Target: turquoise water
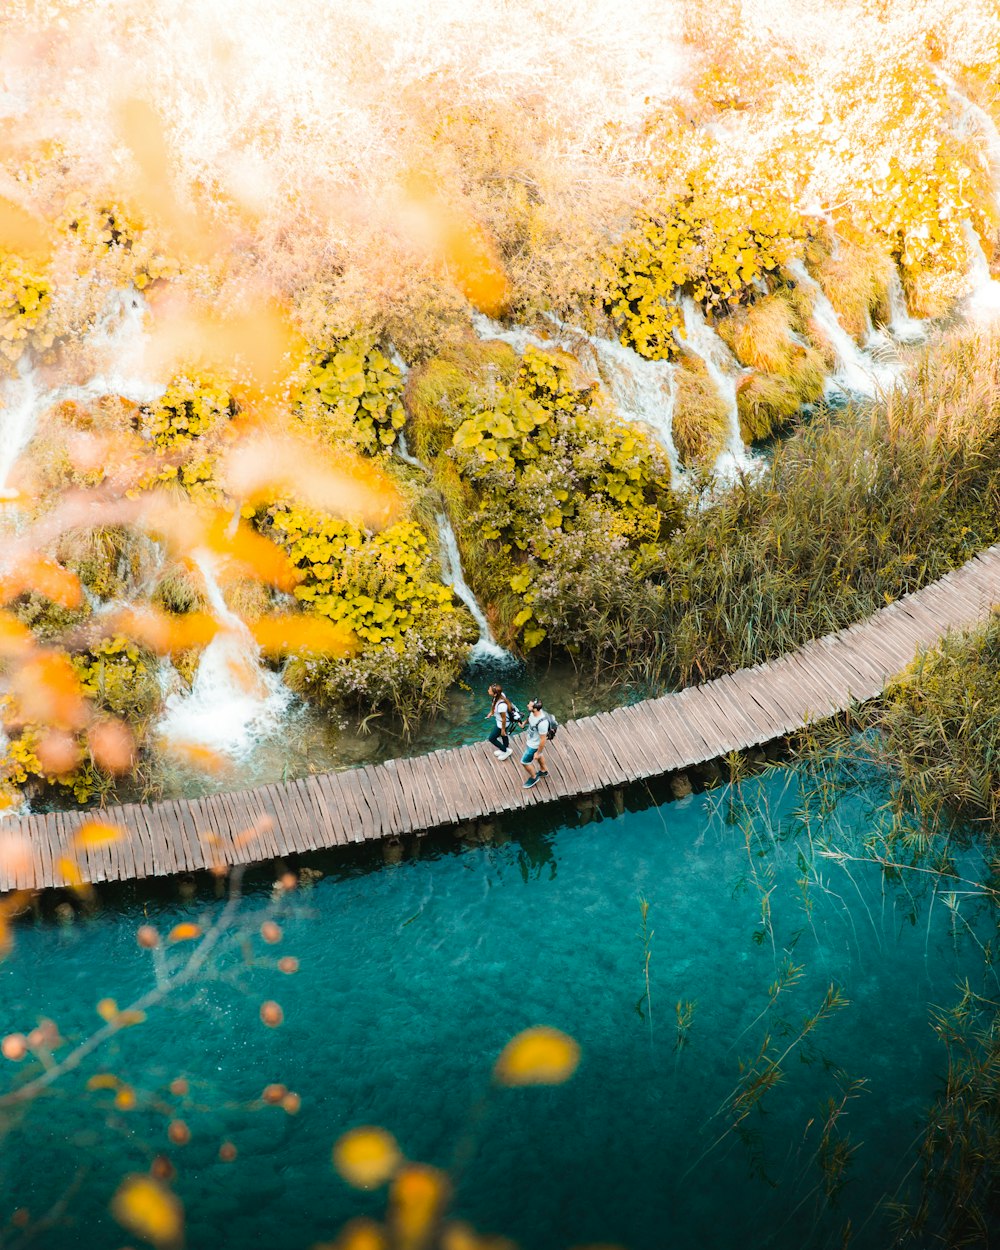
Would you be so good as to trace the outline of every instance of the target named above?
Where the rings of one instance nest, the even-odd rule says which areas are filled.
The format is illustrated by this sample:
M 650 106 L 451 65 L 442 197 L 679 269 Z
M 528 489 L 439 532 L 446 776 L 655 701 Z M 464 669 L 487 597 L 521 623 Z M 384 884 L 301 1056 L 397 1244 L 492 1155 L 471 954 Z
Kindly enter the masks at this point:
M 980 936 L 990 921 L 965 894 L 951 906 L 929 876 L 890 890 L 875 866 L 814 857 L 819 838 L 858 851 L 873 823 L 872 804 L 854 796 L 800 829 L 800 772 L 788 768 L 742 783 L 737 806 L 730 788 L 583 823 L 572 810 L 543 812 L 474 846 L 450 839 L 407 847 L 394 865 L 378 854 L 311 861 L 326 875 L 277 904 L 266 879 L 249 886 L 240 921 L 203 978 L 173 997 L 29 1106 L 22 1120 L 0 1119 L 0 1223 L 18 1206 L 38 1217 L 77 1182 L 65 1211 L 35 1242 L 53 1250 L 121 1247 L 129 1241 L 105 1212 L 118 1180 L 162 1151 L 176 1164 L 191 1247 L 310 1247 L 354 1214 L 380 1211 L 382 1197 L 350 1191 L 330 1167 L 330 1146 L 350 1126 L 374 1122 L 392 1130 L 409 1157 L 448 1166 L 460 1141 L 474 1130 L 475 1148 L 458 1186 L 456 1210 L 483 1230 L 504 1233 L 531 1250 L 612 1241 L 631 1248 L 839 1246 L 849 1217 L 856 1247 L 888 1244 L 877 1202 L 899 1185 L 911 1163 L 927 1107 L 939 1087 L 945 1057 L 929 1026 L 929 1005 L 953 1003 L 960 977 L 985 986 Z M 137 924 L 216 919 L 222 905 L 209 892 L 184 902 L 170 889 L 116 895 L 88 920 L 26 924 L 0 974 L 3 1033 L 51 1016 L 73 1041 L 100 1024 L 94 1004 L 106 995 L 124 1006 L 152 985 L 152 960 L 134 941 Z M 542 1022 L 577 1037 L 584 1056 L 575 1078 L 559 1088 L 489 1091 L 488 1072 L 508 1037 Z M 858 1147 L 835 1203 L 826 1203 L 817 1155 L 827 1105 L 858 1081 L 837 1129 Z M 767 1035 L 773 1056 L 787 1049 L 782 1078 L 733 1133 L 727 1100 Z M 94 1072 L 113 1072 L 137 1091 L 137 1108 L 116 1112 L 109 1092 L 82 1088 Z M 279 1080 L 302 1096 L 298 1116 L 258 1103 L 263 1086 Z M 799 1042 L 801 1023 L 819 1007 L 832 984 L 849 1000 Z M 267 1030 L 257 1016 L 265 998 L 282 1003 L 283 1027 Z M 179 1114 L 192 1130 L 190 1145 L 169 1145 L 166 1122 Z M 649 994 L 646 998 L 640 898 L 649 900 Z M 685 1045 L 677 1049 L 676 1002 L 694 1003 Z M 284 934 L 270 947 L 255 932 L 274 913 Z M 769 1007 L 769 993 L 787 960 L 797 969 Z M 289 953 L 301 961 L 299 973 L 285 977 L 273 965 Z M 223 1138 L 240 1149 L 235 1164 L 217 1161 Z M 22 1071 L 0 1060 L 0 1091 Z M 978 880 L 975 854 L 958 858 L 965 875 Z M 167 1090 L 179 1075 L 191 1082 L 186 1097 Z

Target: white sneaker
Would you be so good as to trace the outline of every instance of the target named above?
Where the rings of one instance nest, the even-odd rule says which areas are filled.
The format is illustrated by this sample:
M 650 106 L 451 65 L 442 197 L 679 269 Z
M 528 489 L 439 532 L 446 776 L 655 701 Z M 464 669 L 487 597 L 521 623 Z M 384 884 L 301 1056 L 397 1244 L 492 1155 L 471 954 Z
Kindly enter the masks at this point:
M 494 749 L 494 754 L 495 758 L 499 759 L 504 758 L 504 752 L 498 749 Z
M 513 749 L 509 747 L 506 751 L 497 753 L 497 759 L 504 760 L 508 758 L 513 754 Z

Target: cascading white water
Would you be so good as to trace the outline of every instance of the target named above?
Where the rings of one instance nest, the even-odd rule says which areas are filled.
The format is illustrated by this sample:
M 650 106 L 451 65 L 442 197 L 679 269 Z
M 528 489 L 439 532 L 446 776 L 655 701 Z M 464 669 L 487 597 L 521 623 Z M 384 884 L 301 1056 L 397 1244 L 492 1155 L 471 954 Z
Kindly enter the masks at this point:
M 969 275 L 972 288 L 965 305 L 966 316 L 973 320 L 984 321 L 991 321 L 1000 315 L 1000 283 L 992 277 L 987 259 L 977 232 L 971 223 L 967 221 L 963 224 L 963 232 L 970 261 Z
M 646 359 L 630 348 L 616 341 L 593 335 L 586 335 L 595 352 L 600 373 L 608 387 L 620 416 L 627 421 L 643 425 L 650 429 L 666 454 L 674 487 L 682 485 L 683 477 L 679 455 L 674 441 L 672 424 L 676 395 L 675 366 L 667 361 Z
M 514 657 L 497 643 L 491 632 L 488 621 L 473 592 L 465 580 L 456 535 L 446 512 L 442 510 L 437 513 L 436 518 L 440 544 L 440 554 L 443 582 L 452 587 L 454 592 L 470 611 L 479 630 L 479 636 L 470 656 L 471 663 L 479 660 L 512 661 Z
M 430 473 L 429 467 L 422 461 L 410 453 L 404 430 L 398 430 L 395 446 L 395 452 L 399 459 L 412 467 L 420 469 L 425 473 Z
M 212 555 L 200 550 L 192 557 L 203 577 L 206 594 L 220 630 L 203 651 L 189 692 L 170 694 L 156 731 L 167 744 L 195 744 L 236 758 L 246 755 L 255 744 L 279 730 L 293 696 L 279 676 L 262 666 L 260 649 L 245 623 L 227 607 L 218 582 Z
M 716 461 L 715 470 L 717 478 L 728 479 L 752 468 L 754 461 L 743 441 L 738 412 L 737 391 L 739 379 L 744 372 L 720 337 L 708 324 L 692 298 L 686 297 L 682 303 L 685 327 L 682 342 L 703 361 L 708 373 L 725 404 L 729 429 L 727 444 Z
M 143 325 L 147 305 L 137 290 L 127 288 L 114 294 L 83 346 L 108 367 L 96 373 L 85 383 L 48 389 L 41 381 L 29 350 L 21 357 L 15 378 L 7 379 L 0 392 L 0 500 L 17 496 L 8 486 L 11 470 L 34 434 L 40 415 L 55 404 L 68 400 L 87 401 L 106 395 L 118 395 L 136 403 L 150 403 L 163 394 L 164 387 L 141 376 L 145 341 Z
M 927 336 L 927 331 L 923 321 L 910 315 L 907 306 L 905 291 L 897 268 L 893 264 L 888 290 L 890 320 L 887 328 L 894 338 L 904 343 L 915 343 L 923 341 Z
M 946 89 L 950 101 L 958 114 L 958 129 L 960 133 L 977 132 L 986 143 L 995 203 L 1000 207 L 1000 132 L 991 116 L 962 92 L 953 78 L 941 68 L 935 68 L 935 74 Z M 974 320 L 993 321 L 1000 313 L 1000 284 L 991 275 L 988 262 L 979 237 L 971 222 L 967 221 L 962 226 L 970 263 L 969 275 L 972 289 L 965 306 L 966 315 Z
M 40 409 L 39 398 L 40 387 L 27 352 L 18 363 L 17 376 L 4 383 L 0 397 L 0 477 L 0 500 L 17 498 L 17 491 L 9 488 L 9 479 L 12 469 L 33 435 Z
M 837 359 L 834 381 L 842 391 L 872 398 L 880 391 L 888 390 L 898 384 L 901 376 L 898 367 L 877 362 L 861 350 L 840 323 L 835 310 L 819 284 L 809 273 L 802 259 L 795 259 L 786 266 L 800 285 L 811 293 L 814 301 L 813 314 L 818 324 L 832 345 Z
M 481 314 L 473 314 L 473 325 L 479 337 L 485 340 L 496 339 L 506 342 L 522 355 L 528 345 L 544 350 L 559 346 L 578 355 L 582 344 L 589 344 L 594 353 L 597 370 L 609 391 L 619 414 L 626 421 L 643 425 L 651 431 L 666 453 L 674 486 L 682 484 L 683 477 L 678 453 L 673 439 L 672 420 L 676 391 L 674 368 L 669 362 L 647 360 L 631 349 L 615 341 L 572 329 L 556 322 L 558 333 L 554 339 L 546 340 L 523 326 L 504 326 Z

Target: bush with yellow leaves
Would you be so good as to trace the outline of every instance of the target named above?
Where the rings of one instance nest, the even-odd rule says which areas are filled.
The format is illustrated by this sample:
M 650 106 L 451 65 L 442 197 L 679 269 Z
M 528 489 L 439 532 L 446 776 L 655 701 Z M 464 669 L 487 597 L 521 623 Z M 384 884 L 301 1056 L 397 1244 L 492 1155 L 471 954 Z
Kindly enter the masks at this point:
M 159 708 L 161 699 L 155 658 L 132 641 L 120 634 L 93 643 L 86 651 L 71 656 L 71 662 L 83 692 L 99 708 L 125 719 L 132 726 L 141 730 Z
M 0 252 L 0 351 L 7 360 L 13 362 L 20 357 L 30 337 L 35 345 L 43 348 L 52 345 L 52 335 L 46 333 L 46 322 L 51 304 L 51 286 L 48 278 L 33 265 L 8 252 Z
M 359 643 L 355 655 L 317 658 L 297 657 L 289 660 L 285 678 L 292 687 L 323 702 L 386 706 L 405 715 L 437 702 L 460 671 L 474 634 L 464 613 L 458 613 L 452 590 L 438 579 L 427 534 L 414 520 L 401 521 L 376 534 L 363 531 L 352 523 L 303 508 L 281 504 L 269 509 L 262 526 L 286 551 L 303 578 L 293 592 L 304 608 L 348 628 Z
M 658 449 L 643 432 L 621 422 L 604 404 L 598 386 L 582 377 L 577 362 L 565 352 L 528 347 L 511 383 L 468 388 L 448 413 L 434 413 L 435 424 L 452 424 L 451 446 L 438 456 L 434 473 L 454 505 L 470 578 L 479 596 L 491 602 L 499 615 L 501 632 L 529 651 L 548 638 L 550 645 L 585 649 L 588 617 L 577 588 L 590 587 L 594 575 L 608 577 L 611 593 L 635 576 L 644 576 L 658 541 L 676 525 L 678 510 L 669 485 L 669 467 Z M 539 591 L 543 571 L 553 585 L 566 586 L 565 594 Z M 418 441 L 422 418 L 415 416 Z
M 765 195 L 748 186 L 738 189 L 720 184 L 706 166 L 690 172 L 686 193 L 663 201 L 625 236 L 603 263 L 601 305 L 624 343 L 648 359 L 671 359 L 678 353 L 676 334 L 684 325 L 679 305 L 682 294 L 689 294 L 707 310 L 728 309 L 752 301 L 793 254 L 798 240 L 805 234 L 801 217 L 778 194 Z
M 405 412 L 401 403 L 402 371 L 376 344 L 363 340 L 345 339 L 310 366 L 302 397 L 303 414 L 307 422 L 328 439 L 351 442 L 369 455 L 390 449 L 405 421 Z

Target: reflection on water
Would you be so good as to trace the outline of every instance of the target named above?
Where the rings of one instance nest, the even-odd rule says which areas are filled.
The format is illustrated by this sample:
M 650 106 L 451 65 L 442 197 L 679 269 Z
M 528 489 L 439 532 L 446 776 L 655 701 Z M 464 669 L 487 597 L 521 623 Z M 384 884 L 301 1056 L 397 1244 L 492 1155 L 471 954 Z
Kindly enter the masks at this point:
M 525 1250 L 605 1243 L 646 1250 L 741 1246 L 789 1250 L 840 1246 L 850 1225 L 852 1248 L 882 1250 L 890 1243 L 883 1199 L 904 1185 L 947 1063 L 931 1028 L 931 1004 L 953 1004 L 959 982 L 995 998 L 996 978 L 982 954 L 995 920 L 970 884 L 983 879 L 983 855 L 951 848 L 961 884 L 917 872 L 889 882 L 871 858 L 883 792 L 831 795 L 807 804 L 802 770 L 787 769 L 664 806 L 653 803 L 586 823 L 572 808 L 536 810 L 478 831 L 476 843 L 445 836 L 310 860 L 315 882 L 275 903 L 262 872 L 245 905 L 245 919 L 206 967 L 209 975 L 102 1049 L 19 1119 L 1 1117 L 0 1188 L 7 1206 L 45 1212 L 80 1167 L 87 1179 L 45 1239 L 46 1250 L 104 1250 L 126 1240 L 111 1225 L 105 1206 L 121 1176 L 167 1153 L 187 1210 L 189 1250 L 309 1247 L 332 1239 L 347 1217 L 384 1210 L 384 1196 L 350 1191 L 329 1166 L 331 1145 L 348 1127 L 375 1122 L 392 1131 L 409 1157 L 447 1167 L 471 1131 L 471 1155 L 458 1187 L 457 1212 L 480 1228 L 513 1236 Z M 189 902 L 162 883 L 147 893 L 130 886 L 110 893 L 108 910 L 70 925 L 23 925 L 14 956 L 0 966 L 0 997 L 10 1029 L 51 1017 L 70 1040 L 93 1030 L 98 999 L 129 1003 L 152 983 L 151 955 L 135 945 L 138 924 L 210 923 L 222 909 L 209 890 Z M 578 1038 L 584 1057 L 576 1077 L 562 1087 L 487 1092 L 489 1070 L 510 1035 L 543 1022 Z M 138 1104 L 125 1114 L 107 1088 L 84 1088 L 100 1072 L 129 1083 Z M 302 1096 L 298 1115 L 261 1103 L 261 1090 L 277 1081 Z M 267 1030 L 258 1015 L 265 998 L 281 1002 L 285 1024 Z M 178 1117 L 190 1128 L 190 1144 L 171 1146 L 166 1125 Z M 257 933 L 265 916 L 280 922 L 281 943 L 269 946 Z M 218 1160 L 223 1139 L 239 1148 L 234 1165 Z M 295 976 L 276 969 L 285 954 L 301 962 Z M 0 1095 L 20 1073 L 0 1066 Z M 648 902 L 648 942 L 642 939 L 641 899 Z

